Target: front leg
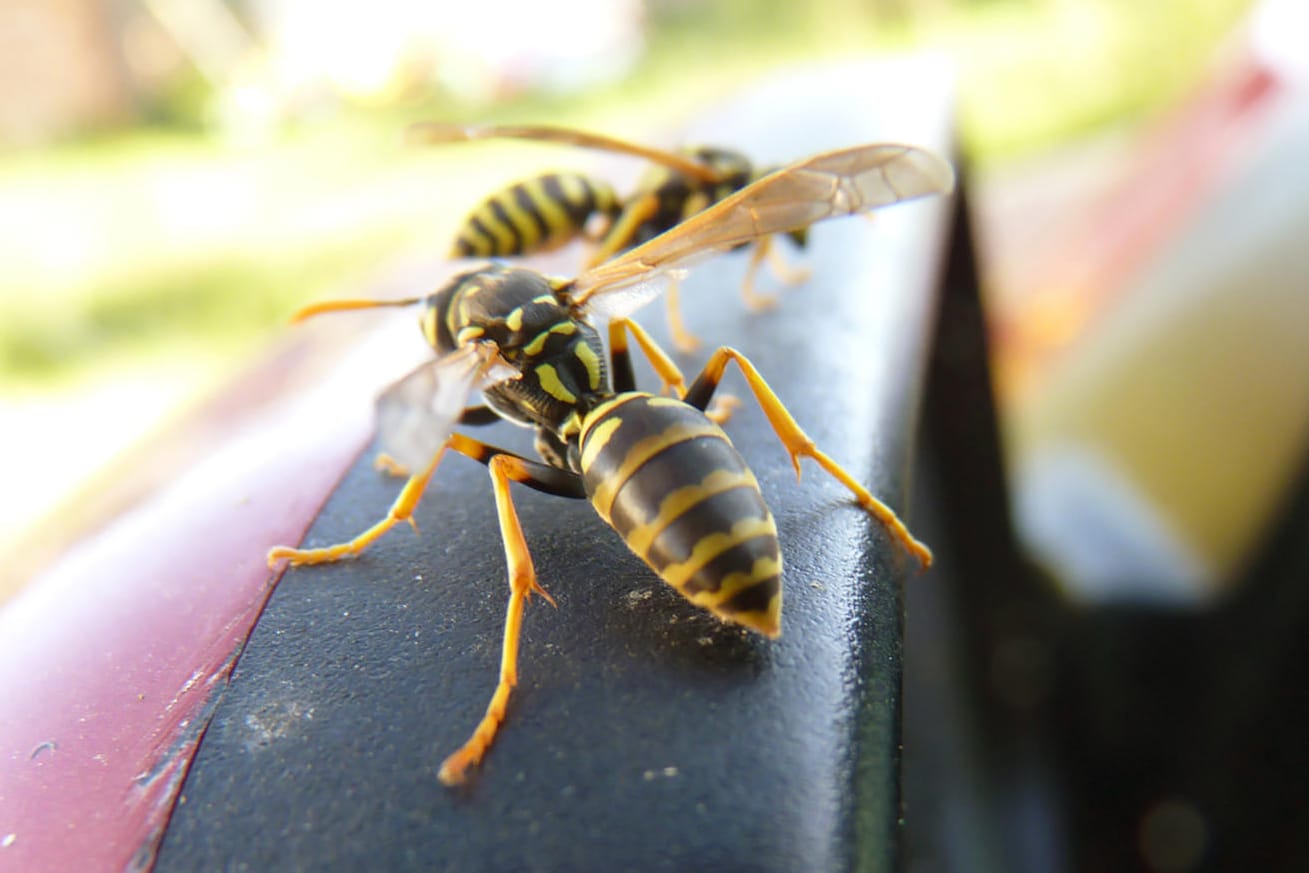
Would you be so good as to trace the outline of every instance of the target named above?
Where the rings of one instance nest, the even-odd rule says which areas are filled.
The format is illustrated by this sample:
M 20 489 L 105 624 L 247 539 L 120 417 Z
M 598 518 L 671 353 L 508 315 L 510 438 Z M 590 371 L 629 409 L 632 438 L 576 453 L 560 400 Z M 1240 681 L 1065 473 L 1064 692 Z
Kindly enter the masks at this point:
M 584 498 L 585 494 L 580 478 L 568 471 L 525 459 L 506 451 L 455 432 L 446 442 L 425 469 L 409 478 L 384 518 L 356 537 L 346 542 L 320 548 L 306 549 L 277 546 L 270 550 L 267 557 L 269 566 L 275 566 L 278 561 L 285 560 L 292 565 L 328 563 L 357 556 L 397 524 L 405 521 L 416 530 L 412 515 L 447 448 L 485 464 L 497 456 L 509 456 L 518 463 L 509 472 L 515 480 L 546 493 L 573 498 Z
M 426 468 L 418 473 L 410 476 L 390 508 L 386 517 L 349 541 L 322 548 L 306 549 L 276 546 L 267 553 L 268 566 L 272 567 L 284 559 L 291 565 L 329 563 L 356 556 L 361 553 L 398 523 L 407 522 L 416 530 L 412 515 L 448 446 L 448 441 L 435 455 Z
M 517 661 L 524 606 L 533 593 L 539 594 L 554 606 L 554 601 L 538 582 L 524 534 L 511 497 L 509 486 L 511 482 L 519 482 L 541 490 L 572 497 L 585 496 L 580 477 L 568 472 L 536 463 L 484 444 L 454 435 L 450 447 L 487 465 L 491 476 L 508 570 L 510 595 L 507 607 L 498 682 L 483 717 L 468 740 L 442 763 L 438 772 L 438 779 L 449 787 L 465 782 L 469 770 L 479 764 L 505 720 L 509 696 L 517 681 Z

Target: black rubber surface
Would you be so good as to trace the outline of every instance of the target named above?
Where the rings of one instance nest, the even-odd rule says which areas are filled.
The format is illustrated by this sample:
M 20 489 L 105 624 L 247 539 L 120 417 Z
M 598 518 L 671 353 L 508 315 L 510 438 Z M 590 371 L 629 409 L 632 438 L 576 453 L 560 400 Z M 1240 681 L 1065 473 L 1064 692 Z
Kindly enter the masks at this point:
M 802 485 L 740 376 L 731 368 L 722 388 L 745 401 L 726 429 L 755 471 L 778 522 L 785 562 L 783 636 L 775 642 L 717 622 L 658 580 L 597 517 L 589 505 L 516 488 L 514 496 L 542 584 L 558 599 L 558 610 L 536 600 L 527 609 L 520 658 L 520 679 L 503 731 L 468 787 L 453 791 L 438 784 L 434 770 L 477 724 L 495 682 L 508 585 L 486 469 L 455 455 L 446 461 L 416 516 L 421 534 L 398 528 L 356 561 L 287 572 L 252 636 L 190 772 L 159 857 L 157 870 L 631 870 L 800 871 L 895 868 L 898 849 L 902 582 L 918 568 L 828 475 L 807 461 Z M 746 351 L 820 446 L 894 507 L 905 492 L 947 205 L 918 204 L 890 242 L 857 218 L 816 228 L 806 260 L 815 277 L 768 313 L 748 314 L 737 296 L 745 259 L 735 255 L 704 265 L 683 285 L 688 323 L 704 338 Z M 352 467 L 306 538 L 320 546 L 352 537 L 384 514 L 399 485 L 371 470 L 371 451 Z M 474 432 L 481 439 L 531 453 L 528 432 L 500 423 Z M 661 339 L 662 316 L 653 306 L 644 320 Z M 681 362 L 692 377 L 709 350 Z

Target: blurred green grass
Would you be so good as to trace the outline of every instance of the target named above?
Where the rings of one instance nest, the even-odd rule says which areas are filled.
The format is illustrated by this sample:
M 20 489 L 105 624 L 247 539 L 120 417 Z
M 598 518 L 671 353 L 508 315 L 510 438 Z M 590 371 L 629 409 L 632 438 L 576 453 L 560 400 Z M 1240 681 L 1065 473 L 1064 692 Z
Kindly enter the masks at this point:
M 665 4 L 651 16 L 648 54 L 629 77 L 579 98 L 523 94 L 492 108 L 432 101 L 377 111 L 347 110 L 324 122 L 301 126 L 256 147 L 224 143 L 191 123 L 106 134 L 44 150 L 0 154 L 0 256 L 6 265 L 0 291 L 0 384 L 13 391 L 46 390 L 163 351 L 213 360 L 215 349 L 239 355 L 281 325 L 287 313 L 306 300 L 355 288 L 389 258 L 420 248 L 442 255 L 459 217 L 481 196 L 527 171 L 507 164 L 525 151 L 497 145 L 436 153 L 401 147 L 399 132 L 408 121 L 428 117 L 552 121 L 625 134 L 673 123 L 706 101 L 782 64 L 813 59 L 919 49 L 944 51 L 958 62 L 961 126 L 968 153 L 980 165 L 1012 158 L 1115 123 L 1137 120 L 1190 87 L 1250 0 L 978 0 L 970 3 L 827 0 L 805 4 L 756 2 Z M 557 150 L 539 149 L 531 159 L 545 166 L 566 161 Z

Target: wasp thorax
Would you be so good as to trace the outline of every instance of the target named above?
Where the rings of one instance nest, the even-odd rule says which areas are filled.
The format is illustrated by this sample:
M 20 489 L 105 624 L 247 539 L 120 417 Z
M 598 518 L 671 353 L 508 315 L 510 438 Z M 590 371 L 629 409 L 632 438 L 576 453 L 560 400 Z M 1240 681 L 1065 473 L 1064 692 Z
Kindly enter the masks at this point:
M 750 183 L 753 172 L 752 164 L 746 156 L 738 151 L 710 146 L 697 146 L 686 149 L 687 153 L 715 171 L 721 180 L 734 190 Z
M 550 280 L 536 272 L 499 266 L 493 266 L 462 276 L 449 303 L 446 317 L 452 334 L 458 344 L 481 340 L 490 340 L 496 344 L 505 358 L 512 361 L 536 336 L 567 315 L 567 309 L 560 300 Z
M 521 378 L 498 385 L 486 392 L 486 401 L 502 415 L 514 421 L 555 431 L 585 395 L 608 390 L 602 343 L 594 328 L 573 316 L 559 290 L 561 283 L 527 270 L 494 265 L 460 277 L 446 305 L 445 320 L 448 334 L 456 346 L 477 342 L 494 342 L 501 356 L 521 372 Z

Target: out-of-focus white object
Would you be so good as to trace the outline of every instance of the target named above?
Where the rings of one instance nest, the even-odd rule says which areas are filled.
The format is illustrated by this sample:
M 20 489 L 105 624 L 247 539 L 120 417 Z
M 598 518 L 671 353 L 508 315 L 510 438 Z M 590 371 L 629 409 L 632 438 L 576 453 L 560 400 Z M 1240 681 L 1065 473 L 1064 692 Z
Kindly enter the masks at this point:
M 1309 33 L 1309 5 L 1301 0 L 1265 0 L 1253 10 L 1249 23 L 1248 36 L 1250 51 L 1268 67 L 1284 77 L 1297 80 L 1302 84 L 1309 83 L 1309 54 L 1305 49 L 1306 37 Z
M 1239 50 L 1197 96 L 1145 139 L 1117 199 L 1099 205 L 1101 232 L 1115 241 L 1063 242 L 1067 257 L 1098 256 L 1108 263 L 1088 270 L 1083 296 L 1106 295 L 1084 332 L 1048 362 L 1041 384 L 1011 408 L 1016 447 L 1016 506 L 1020 531 L 1029 546 L 1077 596 L 1092 600 L 1203 602 L 1234 578 L 1278 513 L 1309 454 L 1309 138 L 1309 64 L 1302 48 L 1309 8 L 1297 0 L 1270 0 L 1256 11 Z M 1132 249 L 1144 235 L 1152 240 L 1144 252 Z

